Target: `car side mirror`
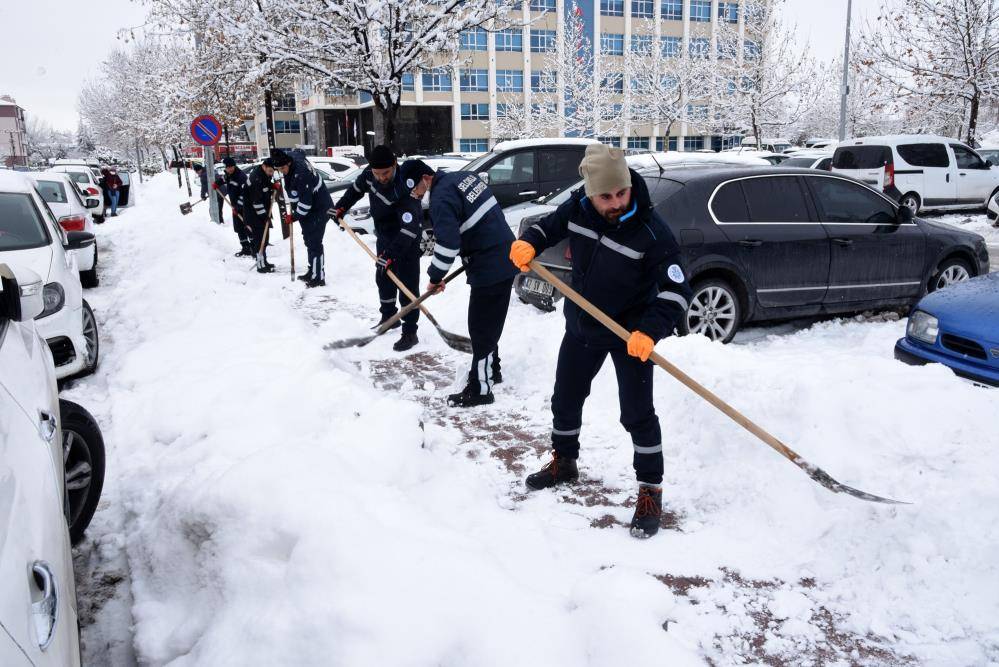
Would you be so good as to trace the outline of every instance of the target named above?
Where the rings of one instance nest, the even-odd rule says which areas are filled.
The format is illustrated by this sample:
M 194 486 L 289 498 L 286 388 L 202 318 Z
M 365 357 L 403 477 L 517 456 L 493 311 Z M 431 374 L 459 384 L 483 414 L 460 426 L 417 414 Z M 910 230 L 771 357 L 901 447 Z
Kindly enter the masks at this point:
M 88 232 L 71 231 L 67 233 L 67 240 L 63 247 L 69 251 L 82 249 L 94 245 L 95 241 L 94 235 Z
M 489 182 L 489 176 L 488 172 L 479 172 L 478 175 L 487 185 Z
M 992 167 L 996 166 L 991 159 L 987 160 L 986 159 L 985 165 L 986 163 L 986 167 L 991 169 Z
M 97 208 L 100 204 L 99 200 L 95 198 L 87 198 L 85 201 L 85 208 L 90 209 Z
M 13 321 L 24 322 L 32 320 L 42 313 L 44 308 L 43 295 L 43 283 L 41 277 L 29 269 L 21 267 L 13 268 L 7 265 L 0 264 L 0 314 Z
M 912 210 L 906 206 L 899 206 L 896 217 L 896 224 L 904 224 L 912 222 L 915 216 Z

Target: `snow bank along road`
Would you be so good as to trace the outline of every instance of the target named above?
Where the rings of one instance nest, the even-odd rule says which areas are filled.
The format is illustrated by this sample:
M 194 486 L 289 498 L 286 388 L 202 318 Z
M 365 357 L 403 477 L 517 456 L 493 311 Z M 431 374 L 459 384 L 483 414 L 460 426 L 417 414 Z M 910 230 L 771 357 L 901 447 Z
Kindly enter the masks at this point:
M 283 273 L 261 276 L 232 254 L 238 247 L 230 226 L 211 225 L 204 210 L 182 218 L 172 177 L 164 174 L 141 186 L 140 206 L 100 227 L 104 282 L 91 298 L 104 330 L 100 372 L 67 392 L 98 415 L 110 451 L 104 501 L 77 560 L 87 664 L 212 665 L 504 665 L 891 664 L 978 665 L 999 662 L 999 428 L 999 392 L 971 386 L 940 367 L 911 368 L 891 358 L 905 321 L 841 319 L 725 347 L 694 336 L 661 342 L 659 351 L 846 484 L 914 503 L 890 508 L 830 494 L 667 376 L 659 374 L 655 392 L 666 444 L 666 530 L 649 542 L 631 539 L 626 529 L 634 488 L 627 435 L 619 425 L 614 373 L 605 367 L 586 406 L 580 484 L 559 493 L 524 493 L 523 475 L 546 459 L 550 393 L 563 320 L 514 302 L 501 346 L 505 378 L 493 407 L 460 413 L 443 408 L 443 396 L 467 363 L 423 325 L 420 346 L 404 358 L 391 351 L 394 334 L 357 351 L 323 352 L 325 342 L 365 333 L 377 315 L 372 265 L 356 246 L 332 227 L 327 232 L 328 288 L 306 292 L 287 278 L 287 245 L 277 242 L 269 255 Z M 446 328 L 464 331 L 465 285 L 454 285 L 427 304 Z

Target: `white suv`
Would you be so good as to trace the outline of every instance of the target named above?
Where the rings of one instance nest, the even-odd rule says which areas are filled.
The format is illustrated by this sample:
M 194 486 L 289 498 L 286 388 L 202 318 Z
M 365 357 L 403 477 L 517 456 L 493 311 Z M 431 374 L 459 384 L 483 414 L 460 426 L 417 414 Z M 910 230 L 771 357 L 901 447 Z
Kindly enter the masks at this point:
M 72 251 L 87 251 L 95 242 L 94 235 L 84 232 L 63 230 L 52 212 L 29 179 L 18 172 L 0 172 L 0 262 L 24 266 L 41 276 L 44 282 L 43 295 L 44 308 L 37 318 L 37 330 L 44 336 L 53 354 L 57 376 L 60 380 L 93 372 L 98 364 L 99 346 L 97 323 L 91 308 L 83 298 L 78 265 Z
M 99 197 L 89 196 L 83 199 L 68 174 L 54 171 L 30 172 L 26 174 L 35 184 L 36 189 L 56 216 L 61 227 L 66 231 L 81 231 L 93 234 L 95 230 L 93 217 L 90 211 L 97 208 L 99 204 Z M 97 287 L 99 283 L 97 273 L 98 252 L 96 242 L 91 248 L 74 253 L 79 267 L 81 284 L 86 288 Z
M 834 154 L 831 171 L 850 176 L 879 189 L 916 213 L 922 210 L 946 210 L 976 208 L 985 208 L 992 197 L 999 193 L 999 169 L 993 168 L 972 149 L 956 140 L 932 135 L 897 135 L 849 140 L 838 145 Z

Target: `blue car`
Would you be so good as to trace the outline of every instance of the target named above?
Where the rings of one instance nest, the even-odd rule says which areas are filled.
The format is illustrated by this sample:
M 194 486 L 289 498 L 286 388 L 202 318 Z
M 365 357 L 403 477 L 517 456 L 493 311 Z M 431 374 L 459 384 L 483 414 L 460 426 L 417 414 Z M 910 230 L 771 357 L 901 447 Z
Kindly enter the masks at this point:
M 978 383 L 999 387 L 999 273 L 991 273 L 935 291 L 922 298 L 913 310 L 909 318 L 905 337 L 897 341 L 895 348 L 895 358 L 910 364 L 941 363 L 949 367 L 958 375 Z

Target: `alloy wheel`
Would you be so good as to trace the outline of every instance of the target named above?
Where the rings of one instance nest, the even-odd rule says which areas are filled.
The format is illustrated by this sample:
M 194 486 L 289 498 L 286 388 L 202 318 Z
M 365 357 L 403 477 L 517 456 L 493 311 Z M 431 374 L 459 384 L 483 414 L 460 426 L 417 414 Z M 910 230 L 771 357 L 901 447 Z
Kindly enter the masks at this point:
M 936 285 L 936 289 L 940 289 L 951 284 L 962 282 L 969 279 L 970 275 L 966 268 L 959 264 L 954 264 L 949 266 L 941 272 Z
M 92 310 L 88 308 L 83 308 L 83 334 L 86 344 L 85 364 L 88 369 L 93 368 L 98 352 L 98 339 L 97 324 Z
M 695 293 L 687 315 L 689 332 L 708 336 L 713 340 L 725 340 L 732 332 L 736 324 L 736 312 L 735 296 L 723 288 L 716 285 L 708 285 Z
M 70 508 L 69 525 L 73 525 L 78 518 L 84 507 L 93 479 L 93 469 L 90 450 L 86 441 L 79 433 L 64 427 L 63 432 L 63 450 L 66 490 Z

